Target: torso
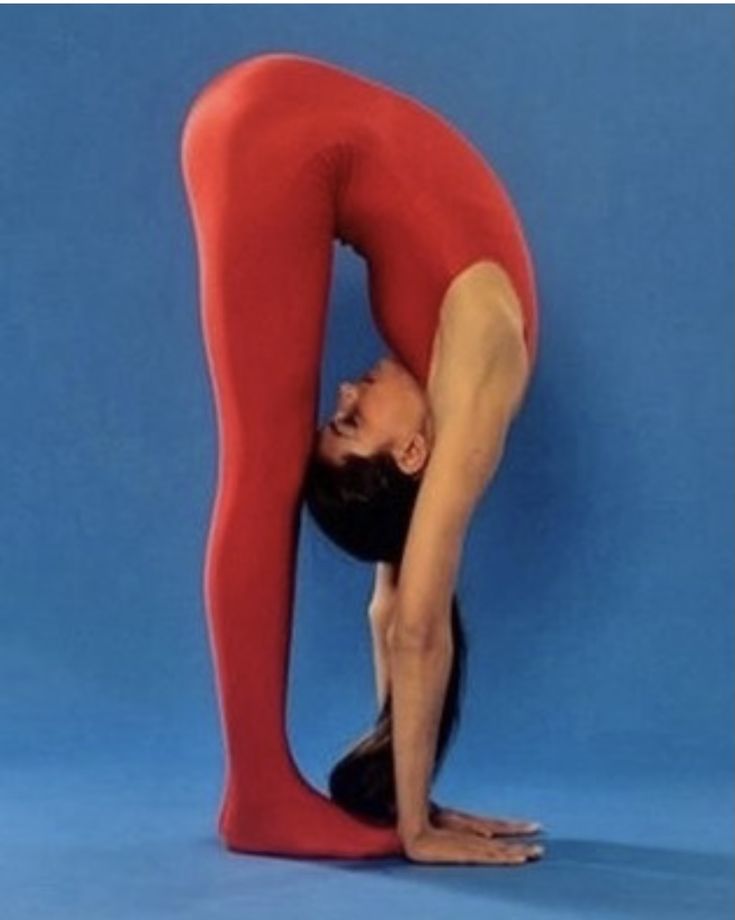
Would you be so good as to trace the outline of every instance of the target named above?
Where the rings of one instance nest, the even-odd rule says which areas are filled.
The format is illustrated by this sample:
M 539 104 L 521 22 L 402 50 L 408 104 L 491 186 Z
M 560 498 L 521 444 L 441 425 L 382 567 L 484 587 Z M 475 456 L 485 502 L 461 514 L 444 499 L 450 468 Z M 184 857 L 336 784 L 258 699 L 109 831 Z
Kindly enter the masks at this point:
M 370 308 L 375 325 L 388 346 L 426 389 L 436 384 L 441 366 L 447 361 L 447 339 L 461 327 L 473 339 L 473 322 L 482 325 L 482 317 L 468 306 L 470 286 L 478 283 L 477 264 L 493 262 L 504 267 L 518 296 L 524 320 L 524 333 L 531 358 L 535 354 L 537 321 L 533 269 L 517 214 L 502 182 L 472 143 L 441 115 L 419 101 L 388 86 L 325 61 L 303 55 L 267 54 L 255 57 L 232 73 L 232 95 L 242 110 L 237 118 L 240 132 L 260 139 L 250 150 L 252 175 L 279 174 L 279 186 L 299 207 L 305 230 L 316 238 L 321 230 L 354 249 L 366 261 Z

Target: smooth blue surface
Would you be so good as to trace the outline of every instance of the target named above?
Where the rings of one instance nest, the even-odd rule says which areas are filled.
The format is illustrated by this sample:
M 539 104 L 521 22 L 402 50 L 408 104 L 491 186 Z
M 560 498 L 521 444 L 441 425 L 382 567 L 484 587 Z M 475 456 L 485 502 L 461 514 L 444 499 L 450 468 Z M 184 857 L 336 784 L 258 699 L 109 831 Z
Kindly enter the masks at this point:
M 0 11 L 0 324 L 3 372 L 0 675 L 0 879 L 4 917 L 357 917 L 378 911 L 392 918 L 413 907 L 430 920 L 491 911 L 493 918 L 728 917 L 732 813 L 732 586 L 733 9 L 725 6 L 275 6 L 5 7 Z M 534 817 L 548 825 L 547 858 L 523 869 L 419 867 L 403 862 L 311 863 L 229 855 L 216 844 L 214 825 L 221 779 L 220 735 L 201 593 L 201 569 L 216 469 L 214 411 L 199 327 L 193 241 L 178 168 L 178 135 L 187 105 L 204 81 L 235 60 L 268 49 L 320 55 L 415 95 L 450 118 L 490 158 L 517 203 L 535 260 L 541 305 L 539 362 L 529 398 L 511 433 L 504 465 L 473 520 L 459 584 L 471 652 L 462 726 L 438 784 L 438 800 L 479 811 Z M 364 614 L 372 572 L 332 549 L 304 518 L 288 715 L 296 757 L 311 781 L 322 787 L 329 764 L 375 716 L 369 638 Z M 363 263 L 337 246 L 324 380 L 324 412 L 331 408 L 335 384 L 381 353 L 365 302 Z

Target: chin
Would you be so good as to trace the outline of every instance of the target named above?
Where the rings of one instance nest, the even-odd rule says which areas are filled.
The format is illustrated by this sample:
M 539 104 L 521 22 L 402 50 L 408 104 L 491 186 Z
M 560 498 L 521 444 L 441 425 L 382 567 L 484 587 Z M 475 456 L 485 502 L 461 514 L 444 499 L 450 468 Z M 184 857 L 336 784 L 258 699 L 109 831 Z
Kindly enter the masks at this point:
M 376 373 L 385 373 L 392 374 L 405 380 L 410 380 L 414 385 L 418 385 L 418 382 L 408 367 L 393 355 L 388 355 L 377 362 L 374 369 Z

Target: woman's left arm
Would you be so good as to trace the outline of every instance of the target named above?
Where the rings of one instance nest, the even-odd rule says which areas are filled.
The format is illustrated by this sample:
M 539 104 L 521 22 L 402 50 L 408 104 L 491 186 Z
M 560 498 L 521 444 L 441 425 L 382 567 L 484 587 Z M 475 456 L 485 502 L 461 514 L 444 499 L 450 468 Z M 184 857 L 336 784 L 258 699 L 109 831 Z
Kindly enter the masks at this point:
M 368 608 L 372 642 L 378 712 L 382 711 L 390 686 L 389 661 L 389 638 L 394 611 L 396 569 L 385 563 L 378 563 L 376 574 L 376 588 Z M 437 827 L 486 837 L 509 836 L 521 834 L 533 834 L 541 828 L 538 822 L 532 822 L 525 819 L 500 818 L 474 814 L 441 805 L 431 798 L 428 804 L 430 822 Z

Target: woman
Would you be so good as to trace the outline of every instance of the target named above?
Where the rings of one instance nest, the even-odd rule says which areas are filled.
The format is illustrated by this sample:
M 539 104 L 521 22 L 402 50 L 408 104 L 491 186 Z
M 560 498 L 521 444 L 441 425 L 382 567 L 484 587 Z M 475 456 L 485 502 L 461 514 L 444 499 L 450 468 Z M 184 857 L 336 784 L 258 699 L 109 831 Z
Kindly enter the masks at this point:
M 536 306 L 531 265 L 516 215 L 499 181 L 472 146 L 439 116 L 409 97 L 323 61 L 294 54 L 262 54 L 232 66 L 206 86 L 189 109 L 182 138 L 182 167 L 197 241 L 203 332 L 218 414 L 219 476 L 207 547 L 205 596 L 226 746 L 227 774 L 218 830 L 231 850 L 311 856 L 377 856 L 401 853 L 416 862 L 520 863 L 539 854 L 539 847 L 497 840 L 498 835 L 532 833 L 536 824 L 478 818 L 428 804 L 429 780 L 445 743 L 457 693 L 458 612 L 453 592 L 464 534 L 475 506 L 499 462 L 507 431 L 525 392 L 536 349 Z M 331 776 L 331 800 L 307 784 L 292 758 L 284 725 L 296 549 L 301 498 L 327 532 L 357 556 L 379 562 L 373 621 L 386 640 L 378 665 L 392 695 L 391 738 L 349 758 Z M 335 237 L 354 248 L 367 262 L 371 310 L 379 330 L 397 358 L 382 361 L 355 386 L 346 386 L 332 422 L 316 432 L 320 370 Z M 438 729 L 445 699 L 444 731 Z

